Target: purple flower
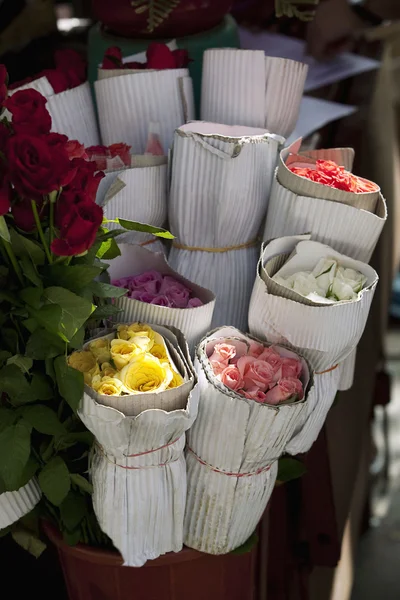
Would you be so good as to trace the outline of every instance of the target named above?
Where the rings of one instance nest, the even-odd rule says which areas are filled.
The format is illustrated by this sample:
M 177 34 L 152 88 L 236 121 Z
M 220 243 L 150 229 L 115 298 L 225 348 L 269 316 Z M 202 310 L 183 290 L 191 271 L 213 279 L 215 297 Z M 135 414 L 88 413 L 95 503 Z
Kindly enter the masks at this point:
M 168 299 L 165 295 L 160 294 L 153 298 L 153 299 L 151 302 L 151 304 L 156 305 L 167 307 L 171 307 L 170 303 Z
M 131 291 L 130 298 L 133 299 L 138 300 L 142 302 L 149 303 L 150 305 L 156 296 L 157 295 L 144 291 L 146 290 L 136 290 L 132 292 Z
M 203 305 L 203 303 L 199 298 L 195 297 L 190 299 L 187 305 L 187 308 L 193 308 L 198 307 Z
M 163 276 L 159 272 L 154 270 L 150 270 L 143 273 L 134 277 L 130 278 L 130 290 L 133 291 L 138 290 L 142 290 L 152 294 L 156 294 L 159 293 L 162 284 Z
M 172 286 L 176 289 L 187 290 L 190 295 L 190 291 L 185 285 L 178 281 L 173 277 L 167 275 L 162 278 L 164 279 L 163 280 L 161 285 L 160 292 L 161 294 L 165 294 Z
M 125 277 L 117 280 L 111 281 L 112 285 L 123 288 L 130 289 L 130 282 L 132 278 L 130 277 Z

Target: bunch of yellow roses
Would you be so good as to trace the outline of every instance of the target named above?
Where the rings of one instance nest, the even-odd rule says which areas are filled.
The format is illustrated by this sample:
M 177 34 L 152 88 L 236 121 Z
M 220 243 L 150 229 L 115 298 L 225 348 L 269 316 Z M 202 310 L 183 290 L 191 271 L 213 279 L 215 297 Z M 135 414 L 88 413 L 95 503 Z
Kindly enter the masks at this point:
M 144 393 L 156 393 L 182 385 L 185 381 L 178 371 L 168 351 L 166 343 L 162 336 L 148 325 L 141 323 L 134 323 L 130 325 L 119 325 L 115 334 L 108 335 L 89 342 L 84 350 L 73 352 L 69 358 L 69 366 L 83 372 L 85 383 L 101 395 L 116 396 Z

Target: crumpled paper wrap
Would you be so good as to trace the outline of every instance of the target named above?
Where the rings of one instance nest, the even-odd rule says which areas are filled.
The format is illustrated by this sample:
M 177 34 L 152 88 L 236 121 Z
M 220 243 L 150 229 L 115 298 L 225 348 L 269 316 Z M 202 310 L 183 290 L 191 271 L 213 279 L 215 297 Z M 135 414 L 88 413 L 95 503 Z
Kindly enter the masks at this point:
M 41 498 L 42 494 L 36 478 L 33 478 L 23 487 L 16 491 L 0 494 L 0 530 L 9 526 L 30 512 L 37 505 Z

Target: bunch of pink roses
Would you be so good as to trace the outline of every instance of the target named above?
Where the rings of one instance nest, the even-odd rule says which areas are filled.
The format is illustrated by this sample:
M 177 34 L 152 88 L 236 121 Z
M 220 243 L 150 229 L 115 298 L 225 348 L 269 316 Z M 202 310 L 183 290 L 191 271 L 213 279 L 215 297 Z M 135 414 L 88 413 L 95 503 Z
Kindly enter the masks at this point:
M 213 353 L 209 357 L 215 377 L 228 388 L 245 397 L 260 403 L 275 405 L 288 400 L 294 401 L 302 399 L 304 394 L 303 385 L 299 378 L 302 373 L 302 364 L 298 359 L 281 356 L 273 346 L 266 347 L 256 342 L 250 342 L 247 354 L 238 355 L 235 345 L 222 341 L 215 345 Z
M 126 288 L 129 292 L 128 297 L 137 300 L 147 303 L 172 308 L 193 308 L 203 305 L 202 301 L 198 298 L 193 296 L 193 291 L 170 275 L 163 275 L 158 271 L 154 270 L 150 270 L 138 275 L 121 278 L 112 282 L 114 286 Z

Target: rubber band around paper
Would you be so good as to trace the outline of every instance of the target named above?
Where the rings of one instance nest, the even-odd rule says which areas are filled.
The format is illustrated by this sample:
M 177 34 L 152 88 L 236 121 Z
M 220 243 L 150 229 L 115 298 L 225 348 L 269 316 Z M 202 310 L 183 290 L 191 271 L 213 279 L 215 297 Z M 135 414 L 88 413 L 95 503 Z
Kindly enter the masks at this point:
M 337 364 L 321 372 L 315 372 L 315 375 L 320 375 L 328 373 L 333 371 L 340 366 L 338 362 Z
M 250 477 L 256 475 L 258 475 L 263 472 L 270 471 L 271 465 L 266 466 L 259 469 L 253 472 L 245 473 L 241 473 L 227 472 L 216 468 L 209 464 L 205 461 L 200 458 L 188 445 L 186 450 L 189 450 L 194 456 L 199 463 L 207 467 L 213 471 L 217 473 L 223 474 L 230 477 L 242 478 L 243 477 Z
M 141 243 L 138 244 L 141 246 L 146 246 L 154 243 L 158 240 L 155 238 Z
M 135 467 L 131 466 L 121 465 L 117 463 L 110 459 L 100 444 L 96 443 L 95 446 L 104 456 L 112 465 L 128 470 L 139 470 L 147 468 L 160 467 L 165 466 L 172 463 L 177 461 L 181 457 L 177 457 L 176 459 L 155 465 L 146 465 Z M 176 438 L 176 439 L 162 446 L 155 449 L 136 454 L 130 455 L 125 455 L 125 458 L 135 458 L 153 453 L 166 448 L 176 443 L 181 438 Z
M 192 251 L 206 252 L 213 253 L 223 253 L 231 251 L 249 248 L 257 245 L 259 242 L 258 237 L 246 243 L 239 245 L 227 247 L 220 248 L 206 247 L 202 247 L 188 246 L 177 242 L 173 242 L 172 247 L 183 250 Z

